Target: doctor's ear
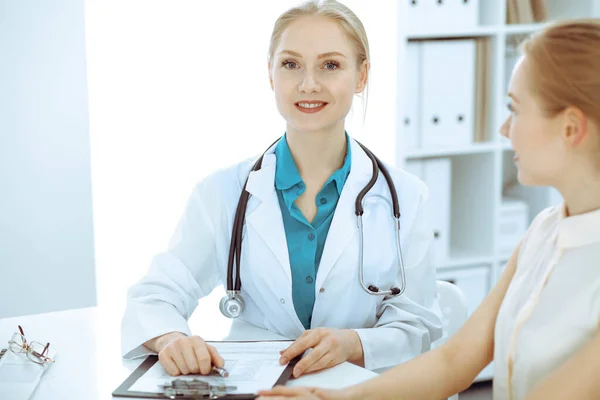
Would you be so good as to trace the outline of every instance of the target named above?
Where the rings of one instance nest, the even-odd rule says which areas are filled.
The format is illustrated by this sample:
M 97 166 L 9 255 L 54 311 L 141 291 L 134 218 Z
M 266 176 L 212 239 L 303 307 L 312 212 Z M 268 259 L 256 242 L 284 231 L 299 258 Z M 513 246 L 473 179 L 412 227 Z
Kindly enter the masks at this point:
M 272 76 L 271 63 L 269 60 L 268 65 L 268 73 L 270 85 L 271 89 L 274 90 L 273 78 Z
M 367 84 L 369 75 L 370 65 L 367 60 L 364 60 L 360 66 L 359 67 L 357 72 L 358 76 L 357 83 L 355 90 L 355 93 L 362 93 L 365 88 Z

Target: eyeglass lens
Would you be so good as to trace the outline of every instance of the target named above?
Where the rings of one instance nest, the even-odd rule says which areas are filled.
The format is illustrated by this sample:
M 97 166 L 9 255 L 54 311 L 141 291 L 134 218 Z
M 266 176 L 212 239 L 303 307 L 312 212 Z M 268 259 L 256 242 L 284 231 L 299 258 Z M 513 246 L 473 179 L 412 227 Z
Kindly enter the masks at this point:
M 25 340 L 23 336 L 19 333 L 14 333 L 12 338 L 10 342 L 9 343 L 9 347 L 11 351 L 19 353 L 25 351 Z
M 50 344 L 44 345 L 38 342 L 32 342 L 28 348 L 27 355 L 30 360 L 34 362 L 39 364 L 43 364 L 46 360 L 47 353 L 49 345 Z

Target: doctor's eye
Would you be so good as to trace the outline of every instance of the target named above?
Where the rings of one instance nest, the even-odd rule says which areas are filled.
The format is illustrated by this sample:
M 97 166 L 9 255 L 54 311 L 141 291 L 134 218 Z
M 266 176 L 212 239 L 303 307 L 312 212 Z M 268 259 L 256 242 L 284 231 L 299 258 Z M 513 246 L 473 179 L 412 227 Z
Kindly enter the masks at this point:
M 287 61 L 283 61 L 281 65 L 286 68 L 289 69 L 295 69 L 298 67 L 298 63 L 294 61 L 286 60 Z
M 329 61 L 324 64 L 324 69 L 329 70 L 335 70 L 339 68 L 339 66 L 340 66 L 338 62 L 330 61 Z

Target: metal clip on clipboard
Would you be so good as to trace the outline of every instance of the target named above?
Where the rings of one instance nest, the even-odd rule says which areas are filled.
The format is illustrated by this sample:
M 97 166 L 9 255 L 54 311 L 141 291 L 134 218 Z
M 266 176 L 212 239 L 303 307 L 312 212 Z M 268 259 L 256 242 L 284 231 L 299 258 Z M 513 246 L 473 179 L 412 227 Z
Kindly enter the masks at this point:
M 217 399 L 237 389 L 237 386 L 229 386 L 225 384 L 213 385 L 205 381 L 196 378 L 192 380 L 185 380 L 177 378 L 158 386 L 162 389 L 165 396 L 171 399 Z

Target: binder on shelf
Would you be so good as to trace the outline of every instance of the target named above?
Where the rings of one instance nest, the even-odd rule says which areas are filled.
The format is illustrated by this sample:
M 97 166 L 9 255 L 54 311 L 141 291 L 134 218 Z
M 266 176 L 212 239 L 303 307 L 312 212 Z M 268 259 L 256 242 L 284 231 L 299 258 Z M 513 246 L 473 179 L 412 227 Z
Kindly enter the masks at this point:
M 479 0 L 446 0 L 442 1 L 434 0 L 408 0 L 407 11 L 407 20 L 406 20 L 408 32 L 414 33 L 460 29 L 468 29 L 478 26 L 479 8 Z
M 450 231 L 451 185 L 451 160 L 448 158 L 441 158 L 437 159 L 417 160 L 407 162 L 405 168 L 408 172 L 413 174 L 420 178 L 428 186 L 429 192 L 429 207 L 431 214 L 431 222 L 433 230 L 433 243 L 431 249 L 431 260 L 434 265 L 438 266 L 443 264 L 449 259 Z
M 528 24 L 536 22 L 541 22 L 547 20 L 547 12 L 545 0 L 507 0 L 507 24 Z
M 475 71 L 476 75 L 475 90 L 475 100 L 478 110 L 475 114 L 474 127 L 474 142 L 480 143 L 489 141 L 489 133 L 487 130 L 489 115 L 489 81 L 490 73 L 488 63 L 489 53 L 488 55 L 489 47 L 488 40 L 484 39 L 477 39 L 475 52 L 476 60 L 476 64 Z
M 546 7 L 545 0 L 531 0 L 531 1 L 533 16 L 535 22 L 539 22 L 546 21 L 547 19 L 547 11 Z
M 422 45 L 421 85 L 423 89 L 421 95 L 421 146 L 427 148 L 453 147 L 471 144 L 474 138 L 475 90 L 475 40 L 453 40 L 451 41 L 437 41 L 427 42 Z
M 421 147 L 420 138 L 420 101 L 421 89 L 420 84 L 421 80 L 420 76 L 421 54 L 421 44 L 417 42 L 412 42 L 407 44 L 406 59 L 405 82 L 405 113 L 403 121 L 404 133 L 404 142 L 409 149 L 415 149 Z

